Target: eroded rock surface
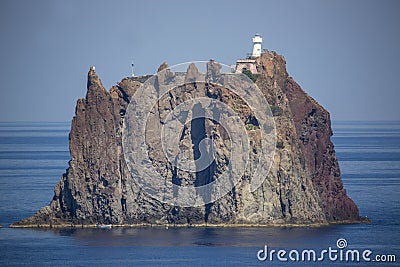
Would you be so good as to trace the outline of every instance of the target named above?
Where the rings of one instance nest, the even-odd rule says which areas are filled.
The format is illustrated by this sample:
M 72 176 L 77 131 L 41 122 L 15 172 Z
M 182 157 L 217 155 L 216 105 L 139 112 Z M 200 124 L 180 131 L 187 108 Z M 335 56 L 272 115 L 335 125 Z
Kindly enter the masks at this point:
M 72 121 L 69 138 L 71 158 L 68 169 L 55 187 L 53 198 L 48 206 L 43 208 L 30 218 L 14 224 L 13 226 L 62 225 L 87 225 L 101 223 L 124 224 L 258 224 L 307 224 L 346 221 L 354 222 L 360 220 L 358 208 L 347 195 L 342 182 L 333 144 L 330 139 L 332 134 L 329 113 L 302 90 L 299 85 L 286 73 L 286 63 L 283 57 L 273 52 L 265 52 L 257 61 L 258 77 L 256 83 L 265 96 L 274 115 L 277 137 L 277 146 L 272 167 L 262 186 L 252 193 L 249 189 L 252 163 L 241 180 L 230 193 L 218 201 L 197 208 L 183 208 L 164 204 L 152 198 L 140 189 L 129 172 L 122 151 L 122 130 L 124 117 L 131 97 L 146 77 L 125 78 L 107 92 L 93 68 L 89 71 L 86 97 L 77 101 L 75 116 Z M 186 84 L 162 97 L 154 110 L 152 119 L 157 122 L 146 137 L 149 143 L 149 155 L 155 167 L 167 179 L 178 185 L 202 185 L 214 180 L 225 168 L 229 159 L 230 144 L 226 131 L 216 123 L 208 120 L 190 122 L 183 131 L 180 146 L 186 149 L 188 158 L 196 158 L 196 141 L 208 137 L 214 139 L 217 149 L 215 162 L 205 170 L 195 174 L 178 170 L 169 164 L 162 153 L 159 139 L 161 123 L 167 114 L 179 104 L 196 97 L 208 97 L 222 101 L 238 112 L 248 131 L 252 146 L 251 162 L 255 161 L 260 147 L 260 136 L 254 116 L 248 106 L 229 90 L 207 83 L 192 83 L 200 74 L 195 65 L 190 66 L 185 78 Z M 220 67 L 217 62 L 209 61 L 205 80 L 217 83 Z M 156 78 L 160 84 L 176 78 L 173 72 L 165 71 Z M 168 69 L 168 65 L 163 62 L 158 71 Z

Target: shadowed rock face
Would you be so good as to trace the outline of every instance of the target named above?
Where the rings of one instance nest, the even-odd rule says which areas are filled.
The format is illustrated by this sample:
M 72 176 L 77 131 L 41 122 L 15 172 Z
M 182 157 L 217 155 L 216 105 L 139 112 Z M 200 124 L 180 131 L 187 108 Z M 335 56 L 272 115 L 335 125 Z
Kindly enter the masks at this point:
M 342 182 L 333 144 L 330 140 L 332 134 L 329 113 L 302 90 L 286 72 L 286 63 L 283 57 L 273 52 L 265 52 L 256 62 L 259 75 L 256 83 L 265 96 L 274 115 L 278 142 L 273 165 L 263 184 L 255 192 L 250 193 L 250 170 L 246 171 L 244 176 L 231 192 L 216 202 L 198 208 L 182 208 L 161 203 L 151 198 L 138 187 L 128 170 L 122 152 L 122 134 L 123 120 L 131 97 L 144 79 L 139 77 L 123 79 L 119 84 L 107 91 L 93 69 L 89 70 L 86 99 L 78 99 L 69 137 L 71 158 L 68 169 L 55 187 L 55 194 L 49 205 L 43 208 L 30 218 L 14 224 L 15 227 L 22 226 L 107 223 L 120 224 L 167 224 L 283 224 L 292 223 L 299 224 L 322 223 L 341 221 L 360 221 L 358 208 L 347 195 Z M 225 168 L 230 157 L 241 156 L 229 154 L 230 144 L 226 133 L 217 123 L 207 120 L 194 120 L 185 127 L 181 139 L 181 146 L 188 148 L 188 157 L 197 158 L 196 144 L 204 137 L 212 138 L 217 145 L 216 160 L 208 169 L 195 174 L 181 172 L 169 164 L 161 152 L 159 140 L 161 124 L 151 129 L 151 136 L 145 137 L 149 142 L 149 155 L 158 171 L 175 184 L 196 185 L 212 181 Z M 154 121 L 160 121 L 176 106 L 188 99 L 198 97 L 210 97 L 221 101 L 238 111 L 244 124 L 255 124 L 254 116 L 248 106 L 228 90 L 211 84 L 190 82 L 200 74 L 195 66 L 191 64 L 186 78 L 187 84 L 162 97 L 154 111 Z M 254 147 L 249 158 L 255 161 L 260 145 L 259 130 L 252 129 L 247 132 Z M 215 62 L 209 62 L 207 76 L 209 81 L 220 71 Z M 157 78 L 159 82 L 174 78 L 175 73 L 165 72 Z M 159 70 L 169 67 L 163 63 Z

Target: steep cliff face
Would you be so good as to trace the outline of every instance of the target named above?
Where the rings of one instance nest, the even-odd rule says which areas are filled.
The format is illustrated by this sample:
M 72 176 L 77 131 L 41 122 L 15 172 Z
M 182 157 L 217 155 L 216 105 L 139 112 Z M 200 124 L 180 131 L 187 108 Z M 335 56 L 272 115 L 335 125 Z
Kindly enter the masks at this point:
M 279 95 L 280 90 L 268 90 L 269 94 L 276 94 L 268 99 L 270 104 L 275 103 L 279 107 L 283 106 L 282 101 L 286 103 L 285 108 L 290 110 L 290 118 L 295 129 L 295 136 L 293 141 L 299 145 L 302 162 L 305 166 L 308 174 L 311 178 L 314 189 L 318 192 L 318 202 L 324 213 L 325 217 L 328 221 L 346 220 L 359 220 L 358 209 L 354 202 L 348 197 L 344 188 L 340 175 L 340 171 L 333 144 L 330 139 L 332 135 L 330 116 L 328 112 L 311 97 L 307 95 L 293 79 L 289 77 L 285 69 L 285 61 L 283 57 L 271 52 L 265 54 L 259 60 L 259 69 L 263 74 L 265 85 L 261 85 L 261 88 L 280 88 L 283 95 Z M 278 107 L 278 114 L 280 110 Z
M 259 76 L 256 83 L 266 98 L 274 115 L 277 137 L 277 146 L 271 170 L 261 186 L 255 192 L 250 192 L 250 172 L 248 168 L 243 177 L 230 193 L 215 202 L 200 207 L 186 208 L 164 204 L 150 197 L 139 187 L 130 174 L 123 155 L 122 138 L 123 121 L 130 99 L 146 77 L 126 78 L 107 92 L 93 69 L 89 70 L 86 98 L 78 100 L 69 138 L 71 157 L 67 171 L 55 187 L 55 193 L 50 205 L 43 208 L 30 218 L 14 224 L 15 227 L 22 226 L 108 223 L 119 224 L 240 224 L 305 224 L 360 220 L 357 205 L 347 196 L 340 176 L 340 172 L 333 145 L 330 139 L 332 134 L 329 113 L 303 91 L 287 73 L 285 59 L 273 52 L 265 52 L 257 61 Z M 181 146 L 187 149 L 187 157 L 195 159 L 199 140 L 205 137 L 213 138 L 218 148 L 215 162 L 204 171 L 194 174 L 176 170 L 161 153 L 159 140 L 161 123 L 168 113 L 185 100 L 197 97 L 207 97 L 219 100 L 237 110 L 248 131 L 252 146 L 250 169 L 258 154 L 260 140 L 259 131 L 254 125 L 254 116 L 246 104 L 230 91 L 212 84 L 191 82 L 200 72 L 191 64 L 185 78 L 186 84 L 161 98 L 150 119 L 157 122 L 146 137 L 149 142 L 149 156 L 159 172 L 167 179 L 178 185 L 182 184 L 199 186 L 213 181 L 226 166 L 230 158 L 241 155 L 229 155 L 230 147 L 226 133 L 217 123 L 208 120 L 190 122 L 182 132 Z M 175 73 L 166 72 L 157 79 L 159 83 L 174 78 Z M 211 76 L 219 71 L 217 64 L 210 61 L 208 71 Z M 158 70 L 166 69 L 169 65 L 163 64 Z

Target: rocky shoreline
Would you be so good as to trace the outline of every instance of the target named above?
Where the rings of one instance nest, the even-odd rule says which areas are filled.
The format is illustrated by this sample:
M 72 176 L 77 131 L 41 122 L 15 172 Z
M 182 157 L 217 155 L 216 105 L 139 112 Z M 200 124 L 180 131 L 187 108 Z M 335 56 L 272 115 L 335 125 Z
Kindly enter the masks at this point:
M 210 224 L 206 223 L 200 224 L 150 224 L 146 223 L 134 224 L 113 224 L 112 227 L 121 228 L 146 228 L 150 227 L 159 228 L 168 228 L 199 227 L 222 228 L 248 228 L 289 227 L 325 227 L 334 225 L 357 224 L 370 223 L 372 222 L 368 219 L 364 217 L 357 220 L 348 220 L 332 222 L 320 223 L 298 224 L 294 223 L 276 224 L 240 224 L 242 223 L 234 224 Z M 55 224 L 57 225 L 45 224 L 40 225 L 28 224 L 25 225 L 21 224 L 11 224 L 8 228 L 33 228 L 50 229 L 54 228 L 58 229 L 71 228 L 98 228 L 98 224 L 85 224 L 81 225 L 77 224 Z

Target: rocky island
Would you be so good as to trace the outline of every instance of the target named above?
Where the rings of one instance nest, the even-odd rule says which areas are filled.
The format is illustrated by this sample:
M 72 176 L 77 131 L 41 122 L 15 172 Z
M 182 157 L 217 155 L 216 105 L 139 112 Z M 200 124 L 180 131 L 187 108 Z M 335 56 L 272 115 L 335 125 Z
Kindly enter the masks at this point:
M 71 158 L 68 168 L 55 187 L 53 197 L 49 205 L 44 207 L 31 217 L 15 223 L 10 227 L 41 227 L 92 226 L 98 224 L 110 224 L 124 226 L 159 225 L 194 226 L 198 225 L 233 226 L 320 225 L 335 223 L 353 223 L 362 221 L 357 206 L 347 195 L 343 185 L 333 144 L 330 140 L 332 133 L 329 113 L 311 97 L 307 95 L 287 72 L 284 56 L 265 50 L 253 63 L 257 74 L 252 77 L 270 105 L 275 123 L 277 141 L 272 165 L 260 188 L 250 193 L 247 172 L 229 193 L 214 202 L 198 207 L 182 207 L 163 203 L 149 196 L 135 181 L 127 167 L 123 153 L 122 140 L 125 113 L 132 96 L 148 76 L 125 78 L 109 90 L 105 89 L 93 67 L 88 74 L 86 98 L 77 100 L 75 115 L 72 121 L 69 140 Z M 190 67 L 186 74 L 187 84 L 162 98 L 154 114 L 162 121 L 163 114 L 171 110 L 184 100 L 200 96 L 216 99 L 230 106 L 239 113 L 253 144 L 251 159 L 256 156 L 259 149 L 256 123 L 247 106 L 232 93 L 220 87 L 209 84 L 197 84 L 191 81 L 191 76 L 196 75 L 197 69 Z M 207 122 L 202 124 L 188 123 L 181 141 L 191 145 L 198 136 L 213 136 L 220 149 L 212 166 L 195 179 L 189 173 L 176 171 L 159 152 L 156 145 L 149 145 L 149 154 L 155 166 L 163 173 L 165 178 L 188 184 L 205 183 L 214 179 L 226 165 L 229 158 L 225 150 L 230 149 L 224 138 L 224 131 L 213 122 Z M 207 73 L 216 73 L 220 68 L 216 62 L 210 61 L 207 65 Z M 176 73 L 168 72 L 158 77 L 158 82 L 173 78 Z M 157 71 L 168 70 L 169 66 L 164 62 Z M 201 131 L 195 127 L 202 127 Z

